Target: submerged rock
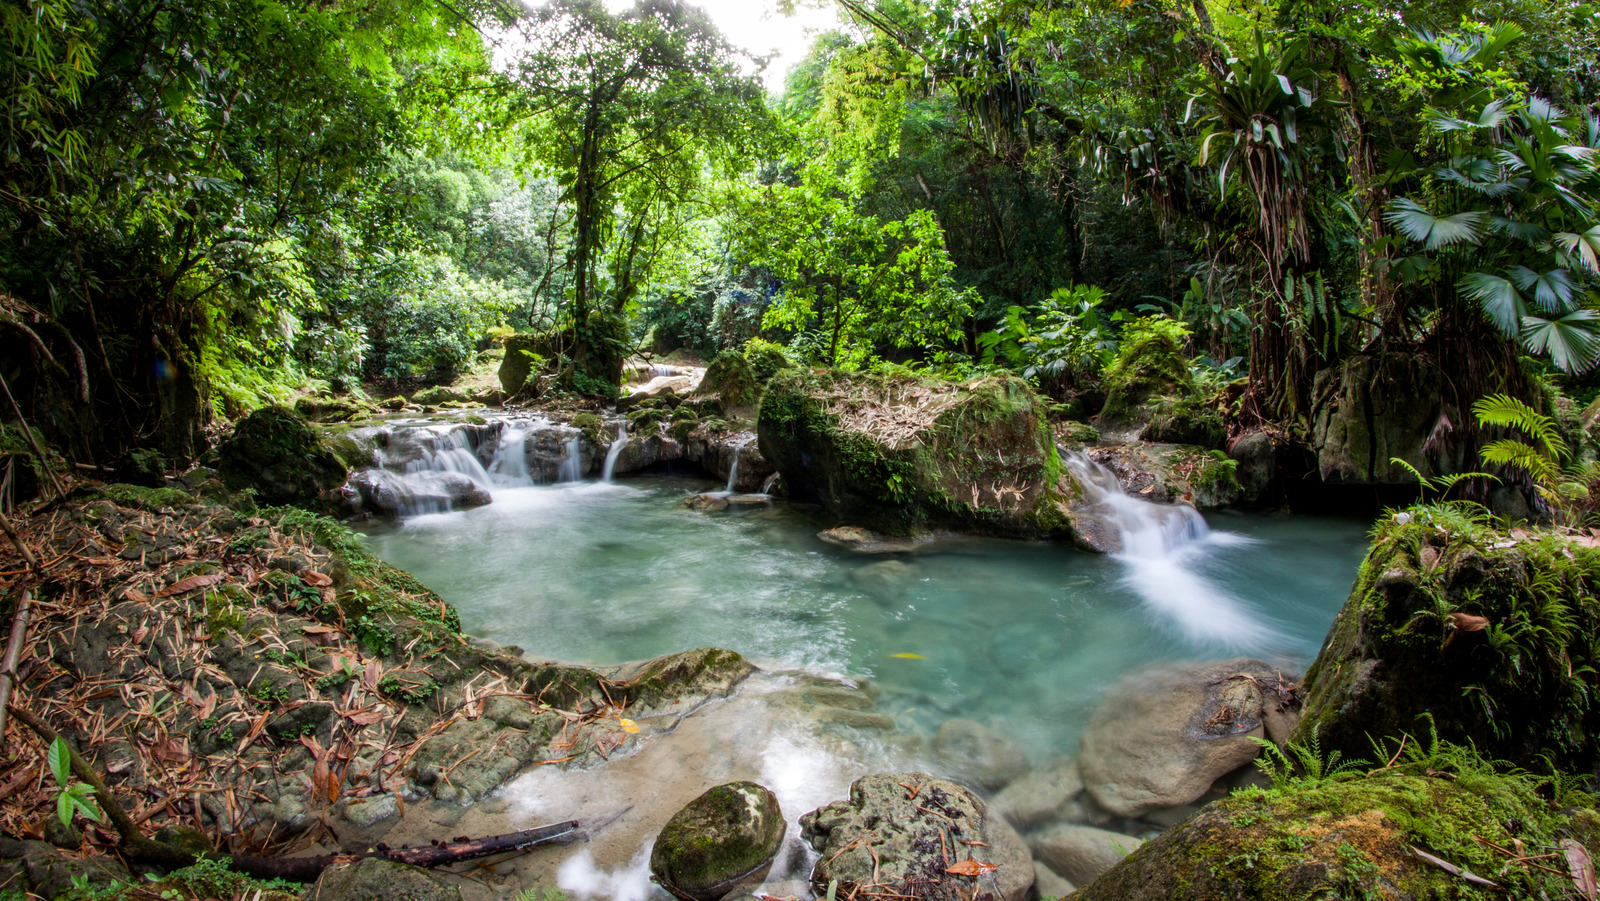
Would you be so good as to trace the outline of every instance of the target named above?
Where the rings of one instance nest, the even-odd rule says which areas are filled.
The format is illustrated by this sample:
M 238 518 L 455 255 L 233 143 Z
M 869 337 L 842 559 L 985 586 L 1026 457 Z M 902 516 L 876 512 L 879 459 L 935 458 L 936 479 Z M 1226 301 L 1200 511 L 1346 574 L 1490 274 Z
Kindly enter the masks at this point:
M 1014 739 L 1003 733 L 971 720 L 956 718 L 941 723 L 933 746 L 941 760 L 955 775 L 989 791 L 1000 789 L 1028 771 L 1029 761 Z
M 867 554 L 890 554 L 907 553 L 915 550 L 923 541 L 916 539 L 879 535 L 869 530 L 853 526 L 843 526 L 818 532 L 817 537 L 827 543 L 847 548 L 858 553 Z
M 1046 768 L 1033 771 L 1010 783 L 992 799 L 991 806 L 1020 828 L 1028 828 L 1072 812 L 1073 803 L 1084 788 L 1076 760 L 1068 758 L 1056 762 Z
M 1207 664 L 1163 666 L 1142 670 L 1117 685 L 1102 699 L 1081 741 L 1080 767 L 1086 790 L 1103 809 L 1118 816 L 1135 817 L 1153 809 L 1180 806 L 1201 798 L 1220 777 L 1254 760 L 1261 750 L 1254 738 L 1286 739 L 1293 724 L 1293 686 L 1277 669 L 1257 660 L 1238 659 Z
M 1228 506 L 1239 501 L 1241 488 L 1236 475 L 1237 463 L 1222 451 L 1191 445 L 1148 443 L 1135 443 L 1114 447 L 1093 448 L 1088 456 L 1114 472 L 1126 493 L 1154 502 L 1185 503 L 1204 510 Z
M 886 774 L 865 775 L 851 786 L 850 797 L 805 814 L 800 820 L 802 835 L 821 856 L 812 874 L 812 886 L 820 897 L 836 879 L 835 897 L 848 897 L 852 890 L 869 886 L 930 901 L 965 901 L 976 892 L 991 892 L 1001 901 L 1024 901 L 1034 881 L 1033 863 L 1024 842 L 1004 819 L 991 814 L 982 799 L 958 784 L 921 773 Z M 999 868 L 976 878 L 947 872 L 951 865 L 972 857 Z
M 743 884 L 758 884 L 765 876 L 781 844 L 786 827 L 776 796 L 763 786 L 750 782 L 736 782 L 714 787 L 690 802 L 667 822 L 654 842 L 649 859 L 652 878 L 674 895 L 686 901 L 716 901 Z
M 923 529 L 952 528 L 1017 536 L 1071 536 L 1073 528 L 1071 505 L 1081 493 L 1057 455 L 1042 403 L 1023 380 L 1006 377 L 985 378 L 962 384 L 914 377 L 834 373 L 822 374 L 785 370 L 775 375 L 762 396 L 758 427 L 760 450 L 782 475 L 790 500 L 821 503 L 831 514 L 868 529 L 901 535 Z
M 461 473 L 443 471 L 414 473 L 406 477 L 381 469 L 368 469 L 351 476 L 349 484 L 359 495 L 362 507 L 386 515 L 396 515 L 404 511 L 452 509 L 487 505 L 493 502 L 488 490 Z
M 1144 843 L 1141 839 L 1118 833 L 1087 826 L 1070 825 L 1057 828 L 1033 840 L 1032 849 L 1037 858 L 1065 879 L 1080 885 L 1089 883 L 1113 867 Z
M 726 509 L 730 506 L 728 497 L 702 493 L 686 498 L 683 505 L 698 512 L 713 512 Z

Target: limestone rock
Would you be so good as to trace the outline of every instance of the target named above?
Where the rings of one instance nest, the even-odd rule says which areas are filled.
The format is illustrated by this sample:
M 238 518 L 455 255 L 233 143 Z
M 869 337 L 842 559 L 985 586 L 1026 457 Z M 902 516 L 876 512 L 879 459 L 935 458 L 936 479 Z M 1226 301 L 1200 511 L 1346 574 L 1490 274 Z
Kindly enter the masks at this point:
M 395 473 L 381 469 L 368 469 L 351 476 L 349 486 L 357 492 L 365 509 L 392 516 L 406 509 L 451 509 L 481 506 L 492 503 L 492 497 L 486 489 L 462 473 L 439 471 L 416 472 L 403 479 Z
M 368 857 L 351 864 L 331 867 L 323 872 L 309 894 L 320 901 L 461 901 L 460 890 L 440 876 L 423 869 L 377 858 Z
M 436 406 L 449 403 L 466 403 L 471 399 L 465 391 L 449 386 L 435 386 L 416 392 L 410 400 L 414 403 L 429 406 Z
M 284 408 L 269 406 L 256 411 L 239 423 L 232 436 L 217 447 L 217 473 L 230 489 L 254 488 L 259 501 L 267 504 L 315 506 L 324 492 L 331 492 L 345 482 L 346 470 L 337 457 L 322 445 L 316 432 L 299 416 Z
M 1424 448 L 1442 414 L 1461 422 L 1461 413 L 1441 408 L 1439 399 L 1445 394 L 1438 365 L 1423 355 L 1387 353 L 1378 357 L 1359 355 L 1316 374 L 1313 387 L 1313 442 L 1323 480 L 1355 484 L 1415 484 L 1415 479 L 1406 468 L 1390 461 L 1396 457 L 1429 477 L 1473 468 L 1460 450 L 1443 459 Z
M 1263 431 L 1256 430 L 1242 434 L 1231 442 L 1228 447 L 1229 457 L 1236 462 L 1235 475 L 1240 488 L 1239 500 L 1245 504 L 1265 503 L 1276 474 L 1276 448 L 1272 437 Z
M 972 896 L 973 879 L 947 872 L 946 854 L 952 862 L 970 856 L 999 868 L 981 879 L 982 891 L 996 891 L 1000 901 L 1024 901 L 1034 880 L 1032 861 L 1025 844 L 1004 818 L 992 815 L 980 797 L 958 784 L 922 773 L 865 775 L 851 786 L 849 797 L 801 816 L 802 835 L 821 856 L 812 874 L 812 886 L 820 896 L 832 880 L 838 880 L 841 897 L 851 887 L 872 884 L 910 895 L 908 883 L 915 883 L 916 897 L 929 901 L 962 901 Z
M 842 526 L 818 532 L 817 537 L 825 542 L 850 549 L 855 552 L 865 554 L 886 554 L 907 553 L 916 549 L 920 541 L 913 538 L 903 538 L 879 535 L 869 530 L 854 526 Z
M 1035 861 L 1035 888 L 1040 899 L 1049 899 L 1062 898 L 1074 892 L 1077 888 L 1071 882 L 1057 874 L 1041 861 Z
M 1265 736 L 1265 719 L 1290 703 L 1290 681 L 1270 665 L 1249 658 L 1210 663 L 1162 666 L 1138 671 L 1110 691 L 1098 707 L 1082 739 L 1079 763 L 1086 790 L 1101 807 L 1117 816 L 1136 817 L 1149 810 L 1186 804 L 1201 798 L 1218 778 L 1254 760 L 1261 748 L 1251 739 Z
M 940 727 L 936 736 L 934 747 L 941 760 L 955 775 L 989 791 L 998 790 L 1028 771 L 1030 762 L 1012 737 L 971 720 L 958 718 L 945 721 Z
M 656 839 L 650 857 L 650 870 L 655 880 L 674 895 L 687 901 L 716 901 L 743 883 L 756 884 L 764 877 L 781 844 L 786 826 L 775 795 L 763 786 L 749 782 L 736 782 L 714 787 L 690 802 L 667 822 Z
M 1026 382 L 1012 377 L 990 377 L 961 384 L 895 376 L 782 370 L 773 377 L 763 392 L 758 419 L 760 450 L 782 476 L 790 500 L 820 503 L 830 515 L 863 528 L 891 534 L 946 528 L 1023 537 L 1071 537 L 1071 503 L 1079 493 L 1073 479 L 1060 468 L 1044 406 Z
M 1144 843 L 1139 838 L 1086 826 L 1070 825 L 1059 827 L 1033 841 L 1033 850 L 1038 859 L 1067 880 L 1079 885 L 1088 884 L 1114 866 Z
M 618 401 L 617 408 L 618 412 L 626 412 L 637 407 L 645 400 L 670 395 L 684 395 L 693 390 L 697 381 L 689 375 L 674 375 L 672 376 L 659 376 L 636 388 Z
M 713 512 L 726 509 L 730 506 L 728 498 L 707 493 L 701 493 L 685 499 L 684 506 L 699 512 Z
M 1059 760 L 1045 768 L 1031 772 L 1010 783 L 992 799 L 991 806 L 1020 828 L 1028 828 L 1058 817 L 1082 791 L 1083 785 L 1076 760 L 1068 759 Z

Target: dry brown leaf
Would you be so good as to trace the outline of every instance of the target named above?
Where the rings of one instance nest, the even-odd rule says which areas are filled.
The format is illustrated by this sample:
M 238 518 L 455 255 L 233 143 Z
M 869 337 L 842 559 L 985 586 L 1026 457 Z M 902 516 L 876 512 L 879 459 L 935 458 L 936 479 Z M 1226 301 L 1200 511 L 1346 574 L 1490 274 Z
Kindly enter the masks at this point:
M 384 715 L 378 708 L 370 707 L 352 712 L 343 714 L 344 718 L 359 726 L 364 726 L 376 724 L 384 719 Z
M 1456 612 L 1449 615 L 1452 627 L 1457 630 L 1465 632 L 1471 632 L 1484 631 L 1489 624 L 1489 620 L 1485 617 Z
M 1600 885 L 1597 881 L 1595 868 L 1589 853 L 1583 845 L 1572 839 L 1563 839 L 1560 843 L 1565 855 L 1572 878 L 1580 895 L 1588 901 L 1596 901 L 1600 894 Z
M 312 570 L 308 570 L 301 574 L 301 579 L 311 586 L 316 587 L 326 587 L 333 585 L 333 580 L 327 574 Z
M 151 602 L 149 597 L 137 589 L 132 587 L 127 587 L 122 593 L 122 597 L 127 600 L 137 603 L 144 604 Z
M 170 763 L 179 763 L 186 762 L 190 757 L 189 750 L 183 742 L 170 738 L 166 738 L 156 743 L 152 748 L 151 754 L 158 759 Z
M 190 591 L 215 585 L 223 580 L 223 575 L 219 573 L 213 573 L 202 575 L 192 576 L 181 580 L 157 592 L 156 597 L 161 598 L 170 597 Z
M 949 874 L 977 877 L 997 871 L 999 867 L 993 864 L 970 859 L 957 862 L 949 867 L 944 871 Z

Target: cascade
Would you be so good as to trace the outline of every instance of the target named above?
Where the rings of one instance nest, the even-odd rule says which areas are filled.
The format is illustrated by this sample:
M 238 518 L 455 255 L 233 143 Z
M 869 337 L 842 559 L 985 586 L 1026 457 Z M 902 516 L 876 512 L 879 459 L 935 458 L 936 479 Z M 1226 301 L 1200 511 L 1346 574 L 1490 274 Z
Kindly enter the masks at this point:
M 564 456 L 558 471 L 558 482 L 578 482 L 582 477 L 580 453 L 580 435 L 574 434 L 566 443 Z
M 532 484 L 527 461 L 527 427 L 506 422 L 499 437 L 499 444 L 487 470 L 495 484 L 507 486 L 524 486 Z
M 1212 532 L 1199 512 L 1186 504 L 1157 504 L 1126 494 L 1115 474 L 1082 453 L 1059 449 L 1063 459 L 1100 515 L 1118 530 L 1122 549 L 1112 556 L 1124 567 L 1123 581 L 1144 600 L 1149 608 L 1177 625 L 1192 639 L 1238 648 L 1271 646 L 1282 638 L 1239 599 L 1209 579 L 1203 572 L 1213 549 L 1250 543 L 1250 539 L 1228 533 Z
M 740 454 L 744 446 L 743 442 L 733 446 L 733 457 L 725 490 L 731 494 L 736 490 Z
M 418 443 L 423 455 L 404 464 L 404 473 L 409 474 L 433 472 L 456 473 L 464 476 L 481 486 L 487 487 L 490 482 L 489 475 L 473 450 L 465 429 L 452 429 L 443 433 L 431 430 L 415 430 L 426 434 Z
M 602 481 L 608 483 L 612 481 L 614 466 L 621 452 L 626 446 L 628 441 L 627 436 L 626 424 L 619 426 L 617 436 L 609 447 L 604 463 L 602 475 Z

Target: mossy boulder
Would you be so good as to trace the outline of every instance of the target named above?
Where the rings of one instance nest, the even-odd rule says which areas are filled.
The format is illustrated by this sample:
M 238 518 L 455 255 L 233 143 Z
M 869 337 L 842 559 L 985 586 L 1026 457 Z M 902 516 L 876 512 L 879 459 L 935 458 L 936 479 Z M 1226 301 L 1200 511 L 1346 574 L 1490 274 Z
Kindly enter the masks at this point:
M 1220 449 L 1226 440 L 1227 432 L 1222 416 L 1216 409 L 1207 406 L 1195 397 L 1163 398 L 1151 411 L 1151 418 L 1138 435 L 1142 441 L 1194 445 L 1210 449 Z
M 934 901 L 966 901 L 979 893 L 1004 901 L 1024 901 L 1034 882 L 1034 871 L 1028 849 L 1014 829 L 976 794 L 954 782 L 918 772 L 871 774 L 853 782 L 848 797 L 800 817 L 802 836 L 821 856 L 811 875 L 812 886 L 819 897 L 829 892 L 830 883 L 838 881 L 833 894 L 840 899 L 871 892 Z M 952 865 L 972 857 L 998 868 L 979 878 L 948 872 Z
M 136 448 L 125 452 L 118 461 L 117 474 L 122 481 L 130 484 L 156 488 L 162 487 L 165 483 L 165 474 L 167 463 L 163 454 L 158 450 L 146 448 Z
M 758 338 L 746 342 L 744 349 L 744 356 L 757 385 L 764 385 L 781 370 L 793 368 L 797 365 L 783 346 Z
M 653 878 L 674 895 L 687 901 L 717 901 L 741 884 L 761 881 L 781 845 L 786 826 L 775 794 L 759 784 L 743 781 L 713 787 L 689 803 L 667 822 L 654 842 L 649 863 Z
M 415 393 L 412 397 L 412 402 L 423 405 L 432 406 L 453 403 L 465 403 L 469 401 L 469 395 L 463 390 L 445 385 L 441 385 L 424 389 Z
M 760 405 L 758 428 L 760 452 L 781 474 L 791 500 L 818 502 L 845 522 L 888 534 L 906 534 L 925 529 L 950 528 L 1015 536 L 1071 536 L 1071 506 L 1082 493 L 1061 462 L 1040 400 L 1022 379 L 993 376 L 964 384 L 902 375 L 823 373 L 785 370 L 769 382 Z
M 1302 742 L 1317 737 L 1324 747 L 1360 757 L 1371 754 L 1369 737 L 1427 736 L 1434 728 L 1443 739 L 1473 743 L 1487 755 L 1528 767 L 1557 766 L 1568 772 L 1600 772 L 1600 702 L 1592 689 L 1593 667 L 1600 665 L 1600 553 L 1587 538 L 1575 540 L 1549 532 L 1498 529 L 1454 506 L 1436 505 L 1395 513 L 1381 520 L 1354 585 L 1304 683 L 1304 718 L 1294 734 Z
M 1073 896 L 1073 901 L 1330 901 L 1334 899 L 1464 899 L 1572 897 L 1573 884 L 1560 845 L 1567 840 L 1600 855 L 1593 809 L 1562 807 L 1546 800 L 1550 785 L 1535 777 L 1499 775 L 1467 758 L 1460 749 L 1446 749 L 1434 758 L 1370 776 L 1347 772 L 1341 778 L 1297 781 L 1272 790 L 1246 789 L 1213 804 L 1149 842 Z M 1557 853 L 1543 869 L 1511 861 L 1521 847 L 1530 855 Z M 1494 889 L 1456 875 L 1423 854 L 1497 884 Z
M 1100 413 L 1101 421 L 1108 424 L 1136 421 L 1141 406 L 1154 397 L 1187 398 L 1195 396 L 1196 388 L 1184 348 L 1185 331 L 1180 324 L 1166 318 L 1152 316 L 1136 320 L 1125 327 L 1117 356 L 1107 368 L 1105 375 L 1106 401 Z
M 504 339 L 505 353 L 498 371 L 498 378 L 505 397 L 513 397 L 524 389 L 530 376 L 541 367 L 554 350 L 554 341 L 551 336 L 543 334 L 512 334 Z
M 363 406 L 348 398 L 307 396 L 296 399 L 294 407 L 296 412 L 312 422 L 329 423 L 345 422 L 362 414 L 364 410 Z
M 759 400 L 761 386 L 744 354 L 729 350 L 721 353 L 713 360 L 693 395 L 700 398 L 718 398 L 720 413 L 754 405 Z
M 322 901 L 461 901 L 461 891 L 445 877 L 419 868 L 379 858 L 363 858 L 353 863 L 329 868 L 319 878 L 309 895 Z
M 318 434 L 303 418 L 285 408 L 270 406 L 256 411 L 240 422 L 232 435 L 217 447 L 217 475 L 231 490 L 254 489 L 259 500 L 265 504 L 315 507 L 323 504 L 325 494 L 344 484 L 347 473 L 344 463 L 322 444 Z
M 1444 394 L 1443 376 L 1437 364 L 1424 355 L 1391 353 L 1380 356 L 1359 355 L 1316 374 L 1313 387 L 1312 440 L 1323 480 L 1352 484 L 1415 485 L 1415 476 L 1405 467 L 1391 461 L 1398 458 L 1428 477 L 1463 471 L 1471 467 L 1460 450 L 1443 453 L 1441 445 L 1430 449 L 1430 439 L 1443 418 L 1459 423 L 1471 414 L 1444 407 L 1440 399 Z

